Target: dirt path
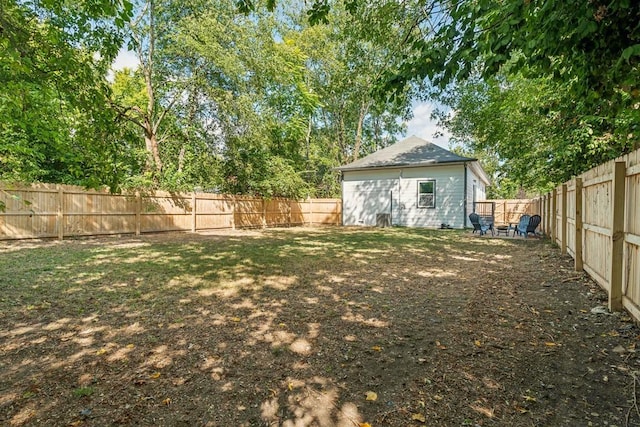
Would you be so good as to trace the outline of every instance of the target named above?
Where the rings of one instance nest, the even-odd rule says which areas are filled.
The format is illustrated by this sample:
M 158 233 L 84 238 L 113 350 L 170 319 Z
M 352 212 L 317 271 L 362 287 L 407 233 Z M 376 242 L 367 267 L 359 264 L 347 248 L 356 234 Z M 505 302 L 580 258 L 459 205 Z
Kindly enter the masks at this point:
M 222 236 L 180 234 L 23 245 L 2 242 L 0 314 L 0 425 L 95 426 L 119 425 L 252 426 L 639 426 L 640 411 L 636 402 L 640 361 L 635 350 L 640 333 L 626 314 L 611 315 L 597 308 L 606 304 L 604 293 L 583 274 L 574 273 L 571 259 L 560 257 L 556 248 L 541 240 L 488 239 L 452 231 L 297 229 Z

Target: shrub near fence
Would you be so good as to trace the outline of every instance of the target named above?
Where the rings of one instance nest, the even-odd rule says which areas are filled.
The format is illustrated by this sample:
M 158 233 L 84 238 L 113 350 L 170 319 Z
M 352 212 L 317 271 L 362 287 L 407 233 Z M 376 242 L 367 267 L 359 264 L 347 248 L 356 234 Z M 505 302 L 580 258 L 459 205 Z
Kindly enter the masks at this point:
M 640 321 L 640 149 L 627 155 L 599 166 L 557 187 L 540 198 L 545 232 L 560 246 L 561 250 L 574 258 L 576 271 L 585 270 L 609 295 L 609 309 L 614 310 L 627 309 L 636 319 Z
M 0 190 L 0 239 L 53 238 L 115 234 L 135 234 L 171 231 L 193 231 L 219 229 L 277 227 L 311 225 L 339 225 L 341 221 L 341 199 L 309 199 L 305 200 L 273 199 L 200 193 L 170 193 L 166 192 L 123 194 L 114 194 L 98 191 L 87 191 L 79 187 L 52 185 L 17 186 L 3 185 Z

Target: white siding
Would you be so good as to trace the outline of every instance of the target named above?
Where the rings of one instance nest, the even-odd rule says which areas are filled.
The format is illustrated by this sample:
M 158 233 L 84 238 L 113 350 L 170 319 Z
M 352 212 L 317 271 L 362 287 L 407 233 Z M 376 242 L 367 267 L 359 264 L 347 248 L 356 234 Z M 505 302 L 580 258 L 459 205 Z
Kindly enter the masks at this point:
M 392 213 L 392 224 L 402 226 L 438 228 L 443 222 L 455 228 L 465 227 L 464 208 L 465 204 L 464 195 L 465 185 L 463 164 L 400 169 L 389 169 L 373 171 L 344 171 L 343 176 L 343 225 L 375 225 L 377 213 Z M 436 208 L 418 208 L 418 182 L 424 180 L 436 180 Z
M 397 180 L 400 170 L 383 170 L 376 173 L 366 172 L 368 171 L 345 172 L 342 185 L 343 203 L 343 225 L 363 225 L 372 226 L 376 225 L 376 215 L 380 213 L 391 213 L 392 203 L 391 199 L 394 189 L 397 193 Z
M 468 215 L 473 212 L 473 201 L 482 201 L 486 200 L 486 187 L 484 182 L 476 175 L 471 167 L 467 167 L 467 195 L 466 210 L 467 216 L 465 219 L 466 226 L 471 226 L 471 225 L 468 219 Z M 476 188 L 476 200 L 473 199 L 474 192 L 473 191 L 474 183 Z

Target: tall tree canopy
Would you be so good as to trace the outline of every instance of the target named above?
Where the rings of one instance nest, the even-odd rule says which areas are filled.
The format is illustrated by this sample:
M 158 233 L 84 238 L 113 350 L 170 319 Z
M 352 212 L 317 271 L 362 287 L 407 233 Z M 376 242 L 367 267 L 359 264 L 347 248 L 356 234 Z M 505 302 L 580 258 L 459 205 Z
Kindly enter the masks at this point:
M 565 180 L 603 161 L 616 157 L 640 146 L 640 3 L 628 1 L 567 1 L 561 0 L 497 2 L 489 0 L 434 2 L 422 3 L 426 13 L 418 17 L 406 40 L 414 49 L 402 58 L 398 69 L 389 71 L 381 82 L 383 88 L 404 87 L 407 81 L 428 78 L 444 92 L 440 100 L 455 111 L 453 119 L 444 121 L 457 138 L 471 148 L 490 152 L 498 156 L 500 173 L 508 175 L 522 186 L 541 190 Z M 407 8 L 407 2 L 384 2 L 382 7 Z M 525 159 L 531 167 L 522 166 Z
M 273 13 L 260 8 L 245 16 L 239 9 L 255 6 L 226 0 L 138 0 L 134 1 L 108 0 L 36 1 L 0 0 L 0 38 L 1 80 L 7 90 L 0 93 L 0 179 L 60 182 L 92 186 L 109 185 L 114 191 L 129 185 L 176 190 L 201 189 L 268 196 L 336 196 L 340 182 L 333 168 L 392 142 L 410 113 L 411 92 L 403 88 L 393 102 L 372 96 L 372 89 L 383 71 L 397 53 L 399 25 L 387 35 L 387 41 L 363 42 L 357 38 L 364 24 L 339 5 L 334 5 L 331 21 L 308 11 L 301 2 L 280 3 Z M 137 54 L 139 65 L 135 70 L 119 70 L 107 81 L 108 67 L 124 45 Z M 314 15 L 316 26 L 308 23 Z
M 116 185 L 118 173 L 131 159 L 121 152 L 119 145 L 125 136 L 115 124 L 115 118 L 107 108 L 108 87 L 104 78 L 106 71 L 122 44 L 122 28 L 132 8 L 128 1 L 105 0 L 99 1 L 40 2 L 0 0 L 0 149 L 0 178 L 33 181 L 66 182 L 94 186 L 103 184 Z
M 204 189 L 271 196 L 335 195 L 340 187 L 333 167 L 367 154 L 396 140 L 415 97 L 434 97 L 455 113 L 439 116 L 459 144 L 484 159 L 508 192 L 520 186 L 542 190 L 598 163 L 638 147 L 640 115 L 640 3 L 628 1 L 527 0 L 518 2 L 409 0 L 280 1 L 226 0 L 98 0 L 42 1 L 0 0 L 0 135 L 0 179 L 40 180 L 119 188 L 132 185 L 171 189 Z M 125 44 L 138 55 L 139 69 L 116 72 L 110 82 L 106 78 L 109 65 Z
M 509 174 L 512 182 L 534 189 L 544 189 L 594 165 L 640 147 L 640 3 L 627 0 L 616 1 L 538 0 L 499 2 L 492 0 L 466 0 L 440 1 L 346 0 L 342 3 L 370 30 L 361 31 L 360 38 L 370 41 L 380 41 L 375 29 L 396 24 L 402 27 L 402 47 L 393 65 L 385 69 L 377 84 L 379 97 L 390 96 L 403 91 L 407 84 L 427 81 L 441 92 L 437 98 L 455 112 L 453 118 L 444 120 L 458 141 L 482 158 L 489 152 L 498 158 L 497 171 L 503 175 Z M 330 18 L 331 1 L 314 1 L 309 10 L 310 19 L 320 21 Z M 530 118 L 526 134 L 509 131 L 516 128 L 513 120 Z M 520 166 L 524 157 L 532 161 L 538 174 Z M 534 96 L 534 92 L 552 94 L 549 98 Z M 536 126 L 545 122 L 548 127 Z

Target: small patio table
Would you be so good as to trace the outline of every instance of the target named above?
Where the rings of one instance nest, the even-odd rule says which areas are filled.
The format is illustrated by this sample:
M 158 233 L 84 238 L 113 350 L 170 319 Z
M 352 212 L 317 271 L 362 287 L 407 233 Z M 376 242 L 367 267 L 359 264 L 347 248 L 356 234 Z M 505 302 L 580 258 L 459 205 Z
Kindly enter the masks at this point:
M 498 236 L 499 236 L 501 232 L 505 234 L 508 237 L 510 229 L 510 226 L 505 225 L 501 225 L 496 227 L 496 232 Z

